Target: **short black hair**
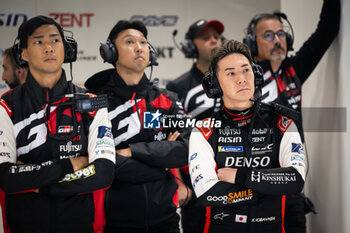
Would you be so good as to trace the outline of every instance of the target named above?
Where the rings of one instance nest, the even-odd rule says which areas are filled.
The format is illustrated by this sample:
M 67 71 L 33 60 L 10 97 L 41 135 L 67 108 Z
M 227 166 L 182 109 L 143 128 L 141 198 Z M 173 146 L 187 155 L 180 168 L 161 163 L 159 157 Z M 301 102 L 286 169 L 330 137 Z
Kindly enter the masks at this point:
M 121 20 L 117 22 L 117 23 L 112 29 L 109 34 L 108 38 L 113 44 L 115 40 L 120 32 L 127 29 L 134 29 L 140 31 L 144 36 L 147 40 L 147 36 L 148 32 L 146 27 L 143 22 L 137 20 L 133 21 Z
M 57 28 L 62 38 L 63 42 L 65 41 L 64 39 L 64 35 L 62 27 L 54 20 L 53 19 L 46 16 L 40 15 L 35 17 L 34 17 L 23 23 L 21 25 L 18 30 L 18 34 L 17 38 L 19 39 L 21 49 L 26 48 L 27 48 L 28 37 L 33 34 L 36 29 L 43 25 L 55 25 Z
M 216 74 L 218 62 L 225 57 L 231 54 L 241 54 L 245 56 L 251 64 L 253 63 L 253 59 L 252 58 L 251 53 L 247 45 L 241 42 L 233 40 L 228 40 L 230 41 L 227 41 L 222 45 L 216 48 L 212 51 L 210 61 L 211 59 L 210 66 L 210 67 L 213 73 Z

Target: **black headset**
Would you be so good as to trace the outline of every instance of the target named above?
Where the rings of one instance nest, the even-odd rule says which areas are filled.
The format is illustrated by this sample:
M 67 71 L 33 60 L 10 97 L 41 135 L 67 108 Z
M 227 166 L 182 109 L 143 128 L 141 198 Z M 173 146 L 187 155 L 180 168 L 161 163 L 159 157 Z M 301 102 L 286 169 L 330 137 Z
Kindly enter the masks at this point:
M 63 36 L 64 52 L 65 52 L 64 59 L 64 63 L 68 63 L 75 62 L 77 59 L 77 43 L 73 37 L 73 32 L 67 30 L 63 30 L 62 28 L 57 30 L 62 30 L 64 37 Z M 22 50 L 20 47 L 20 39 L 17 37 L 15 40 L 14 44 L 11 48 L 11 52 L 15 61 L 17 66 L 21 67 L 25 67 L 28 65 L 26 61 L 23 60 L 21 56 L 22 52 Z M 66 36 L 65 37 L 64 32 L 70 32 L 71 34 L 70 36 Z
M 100 54 L 105 63 L 106 61 L 114 66 L 115 66 L 116 63 L 118 59 L 118 52 L 115 45 L 114 44 L 110 39 L 107 39 L 106 43 L 101 43 L 100 47 L 99 48 Z M 157 58 L 157 54 L 155 50 L 152 45 L 148 42 L 147 43 L 149 48 L 150 54 L 149 62 L 148 66 L 156 66 L 158 65 Z
M 190 39 L 187 32 L 185 36 L 185 41 L 184 43 L 180 43 L 181 47 L 181 50 L 185 56 L 185 58 L 190 58 L 195 59 L 193 58 L 198 58 L 199 55 L 198 52 L 197 48 L 193 41 L 193 40 Z M 223 35 L 220 35 L 220 38 L 223 44 L 226 40 L 226 39 Z
M 250 22 L 247 28 L 246 29 L 246 35 L 243 39 L 243 43 L 245 43 L 249 48 L 253 56 L 257 56 L 258 54 L 258 50 L 256 41 L 255 28 L 258 22 L 264 18 L 269 17 L 273 17 L 278 18 L 278 19 L 282 24 L 283 26 L 282 19 L 283 19 L 288 22 L 289 27 L 291 30 L 292 34 L 286 32 L 287 51 L 293 51 L 294 33 L 292 26 L 286 15 L 283 13 L 275 13 L 271 14 L 266 13 L 262 14 L 259 14 L 254 17 Z
M 215 73 L 212 67 L 209 67 L 209 70 L 208 74 L 203 77 L 202 81 L 202 85 L 204 90 L 206 94 L 209 98 L 219 98 L 223 96 L 223 92 L 220 85 Z M 251 63 L 253 72 L 254 74 L 254 80 L 255 88 L 254 99 L 258 99 L 261 95 L 261 85 L 262 87 L 264 81 L 263 76 L 263 71 L 262 67 L 254 63 Z

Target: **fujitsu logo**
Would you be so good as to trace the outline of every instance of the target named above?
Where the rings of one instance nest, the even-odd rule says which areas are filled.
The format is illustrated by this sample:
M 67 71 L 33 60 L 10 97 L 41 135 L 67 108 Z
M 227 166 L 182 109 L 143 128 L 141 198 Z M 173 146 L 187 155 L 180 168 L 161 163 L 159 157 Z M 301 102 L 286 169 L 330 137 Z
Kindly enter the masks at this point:
M 223 129 L 219 129 L 219 134 L 221 135 L 228 136 L 233 135 L 237 135 L 241 134 L 241 130 L 239 129 L 232 129 L 228 126 L 227 126 Z
M 65 145 L 60 145 L 60 152 L 67 152 L 67 153 L 80 151 L 82 149 L 82 145 L 81 144 L 77 145 L 73 145 L 71 141 L 70 141 Z

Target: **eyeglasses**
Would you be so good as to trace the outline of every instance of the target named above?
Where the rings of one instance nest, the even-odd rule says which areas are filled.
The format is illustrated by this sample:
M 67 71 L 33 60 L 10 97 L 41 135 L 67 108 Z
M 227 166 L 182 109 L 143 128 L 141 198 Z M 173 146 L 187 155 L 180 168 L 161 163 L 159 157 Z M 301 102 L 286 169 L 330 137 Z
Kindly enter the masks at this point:
M 269 31 L 265 31 L 263 35 L 262 36 L 266 41 L 270 42 L 274 41 L 274 39 L 276 34 L 280 41 L 281 40 L 285 40 L 286 38 L 286 32 L 282 30 L 281 30 L 277 32 Z

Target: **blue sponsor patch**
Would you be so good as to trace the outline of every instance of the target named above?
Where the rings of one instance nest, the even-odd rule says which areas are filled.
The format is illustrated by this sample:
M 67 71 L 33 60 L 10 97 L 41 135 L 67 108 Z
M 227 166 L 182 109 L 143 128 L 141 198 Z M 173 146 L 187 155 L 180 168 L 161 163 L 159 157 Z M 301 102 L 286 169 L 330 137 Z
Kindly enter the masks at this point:
M 218 152 L 243 152 L 243 146 L 218 146 Z
M 294 153 L 304 154 L 304 149 L 301 143 L 292 143 L 292 147 L 291 152 Z
M 198 174 L 200 175 L 196 176 L 195 181 L 194 179 L 193 187 L 195 187 L 198 182 L 202 179 L 203 179 L 203 175 L 202 174 Z
M 99 126 L 98 131 L 98 136 L 96 137 L 101 138 L 105 137 L 105 136 L 110 138 L 113 139 L 113 134 L 112 136 L 111 128 L 106 126 Z
M 8 152 L 2 152 L 1 151 L 0 156 L 10 158 L 10 153 Z
M 160 118 L 161 114 L 158 109 L 156 112 L 144 112 L 144 121 L 143 125 L 144 129 L 160 129 L 161 127 L 161 122 Z
M 191 155 L 190 160 L 191 161 L 197 157 L 197 153 L 195 153 Z

